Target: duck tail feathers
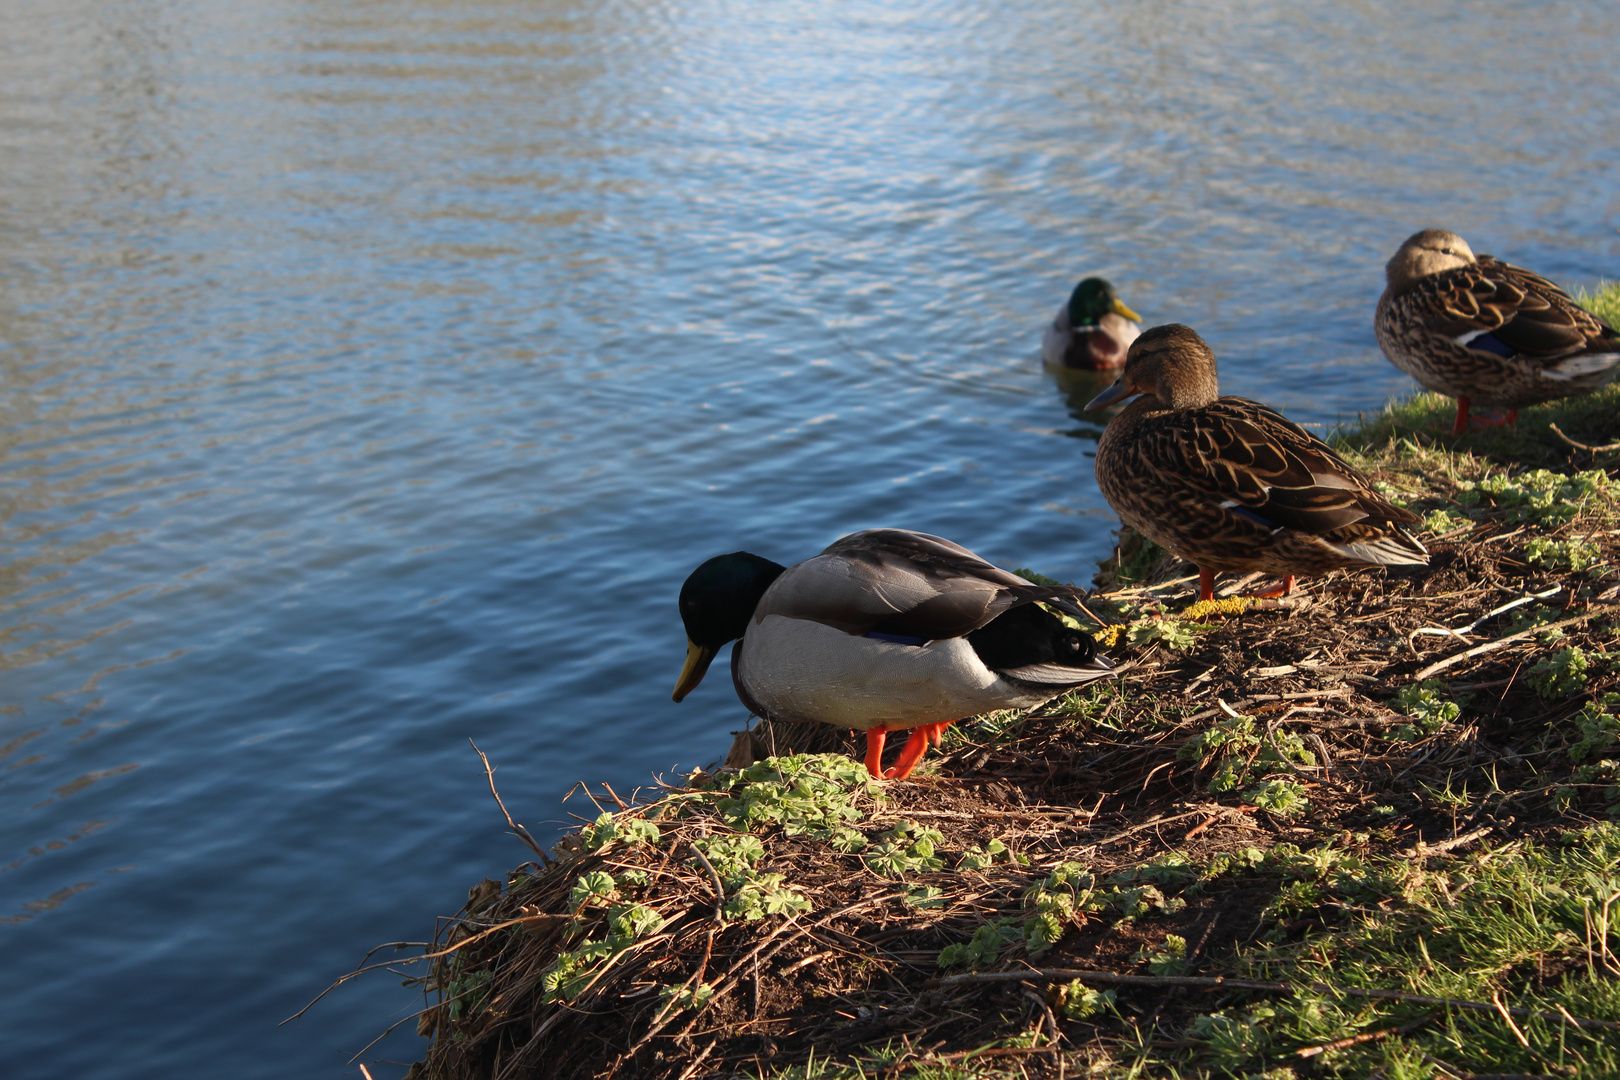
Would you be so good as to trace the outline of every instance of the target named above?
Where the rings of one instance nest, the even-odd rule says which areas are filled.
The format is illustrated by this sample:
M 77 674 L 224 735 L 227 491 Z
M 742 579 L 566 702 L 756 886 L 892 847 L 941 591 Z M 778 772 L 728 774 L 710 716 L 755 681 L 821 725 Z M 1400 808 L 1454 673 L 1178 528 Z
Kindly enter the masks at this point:
M 1620 360 L 1620 352 L 1610 353 L 1586 353 L 1573 356 L 1543 370 L 1543 375 L 1552 379 L 1569 382 L 1579 386 L 1595 386 L 1604 384 L 1615 377 Z
M 1115 674 L 1115 664 L 1104 656 L 1096 656 L 1084 666 L 1070 666 L 1054 663 L 1038 663 L 1010 669 L 1003 669 L 998 672 L 1001 676 L 1022 682 L 1044 685 L 1074 687 Z
M 1383 536 L 1350 542 L 1339 542 L 1325 541 L 1331 548 L 1347 557 L 1368 565 L 1428 565 L 1429 554 L 1425 546 L 1413 535 L 1405 529 L 1398 528 Z

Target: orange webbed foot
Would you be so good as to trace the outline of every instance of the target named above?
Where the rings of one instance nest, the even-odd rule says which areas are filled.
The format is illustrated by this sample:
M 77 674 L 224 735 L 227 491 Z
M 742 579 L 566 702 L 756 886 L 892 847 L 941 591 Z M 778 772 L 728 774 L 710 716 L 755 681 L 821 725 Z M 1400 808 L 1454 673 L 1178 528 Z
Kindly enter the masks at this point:
M 1475 430 L 1490 428 L 1515 426 L 1517 419 L 1517 409 L 1509 409 L 1498 412 L 1491 412 L 1471 414 L 1468 419 L 1468 427 Z
M 1471 403 L 1467 397 L 1459 397 L 1457 412 L 1453 427 L 1453 436 L 1459 436 L 1471 429 L 1476 430 L 1495 427 L 1508 427 L 1516 425 L 1519 409 L 1513 408 L 1496 411 L 1488 411 L 1484 414 L 1470 413 Z
M 1273 598 L 1289 596 L 1294 592 L 1296 580 L 1295 575 L 1285 575 L 1280 581 L 1275 582 L 1261 590 L 1245 594 L 1257 598 Z
M 923 725 L 913 729 L 894 767 L 882 774 L 884 779 L 903 779 L 908 777 L 925 753 L 930 739 L 930 731 L 937 725 Z
M 1216 600 L 1213 588 L 1213 573 L 1200 569 L 1199 599 L 1182 612 L 1185 617 L 1200 620 L 1238 615 L 1251 608 L 1283 606 L 1281 599 L 1295 593 L 1296 575 L 1286 575 L 1259 588 L 1235 594 L 1228 599 Z M 1260 576 L 1257 571 L 1244 580 L 1248 581 Z

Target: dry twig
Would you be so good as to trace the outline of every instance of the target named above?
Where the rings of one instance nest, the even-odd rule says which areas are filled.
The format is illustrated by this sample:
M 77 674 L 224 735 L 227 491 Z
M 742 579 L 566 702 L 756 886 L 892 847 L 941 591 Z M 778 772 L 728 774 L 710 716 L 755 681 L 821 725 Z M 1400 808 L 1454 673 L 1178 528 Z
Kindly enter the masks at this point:
M 1438 661 L 1420 670 L 1412 676 L 1413 681 L 1421 681 L 1464 660 L 1502 648 L 1519 640 L 1582 623 L 1594 618 L 1620 612 L 1620 605 L 1604 605 L 1590 610 L 1577 616 L 1513 633 Z
M 524 827 L 514 821 L 497 791 L 493 776 L 494 768 L 485 754 L 469 739 L 469 743 L 478 755 L 483 764 L 491 793 L 513 833 L 529 847 L 540 858 L 543 865 L 551 861 L 549 856 Z
M 1620 443 L 1613 443 L 1601 446 L 1592 446 L 1578 442 L 1565 434 L 1556 424 L 1549 422 L 1549 429 L 1566 443 L 1574 448 L 1594 453 L 1604 453 L 1620 450 Z

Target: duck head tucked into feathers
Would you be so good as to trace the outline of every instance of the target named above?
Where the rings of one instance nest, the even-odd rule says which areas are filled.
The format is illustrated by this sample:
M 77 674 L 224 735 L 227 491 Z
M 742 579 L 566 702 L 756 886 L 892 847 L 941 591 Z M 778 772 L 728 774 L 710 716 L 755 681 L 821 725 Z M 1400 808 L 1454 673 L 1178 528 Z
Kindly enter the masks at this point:
M 1404 291 L 1423 278 L 1475 264 L 1477 260 L 1469 245 L 1459 236 L 1443 229 L 1424 229 L 1408 238 L 1386 264 L 1386 279 L 1388 287 L 1395 292 Z
M 1473 251 L 1461 237 L 1442 229 L 1423 229 L 1405 240 L 1386 266 L 1387 286 L 1373 315 L 1377 340 L 1390 361 L 1429 390 L 1455 397 L 1459 403 L 1453 433 L 1462 434 L 1469 427 L 1471 404 L 1505 409 L 1502 423 L 1514 423 L 1519 407 L 1591 392 L 1613 380 L 1620 369 L 1620 335 L 1604 321 L 1584 309 L 1555 284 L 1530 271 Z
M 1173 410 L 1203 407 L 1219 397 L 1215 354 L 1196 332 L 1183 324 L 1168 324 L 1148 330 L 1132 344 L 1122 374 L 1116 382 L 1086 405 L 1087 410 L 1102 408 L 1137 394 L 1151 394 L 1162 408 Z

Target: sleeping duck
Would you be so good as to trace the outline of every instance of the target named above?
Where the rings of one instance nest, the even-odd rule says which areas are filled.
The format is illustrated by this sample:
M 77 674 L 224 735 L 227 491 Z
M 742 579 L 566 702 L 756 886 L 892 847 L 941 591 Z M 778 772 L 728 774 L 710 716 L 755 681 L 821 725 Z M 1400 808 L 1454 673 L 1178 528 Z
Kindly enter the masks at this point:
M 1375 332 L 1387 359 L 1427 389 L 1458 399 L 1454 434 L 1467 431 L 1470 405 L 1506 409 L 1503 424 L 1515 423 L 1519 407 L 1594 391 L 1614 378 L 1620 361 L 1620 336 L 1607 323 L 1580 307 L 1568 294 L 1541 276 L 1485 255 L 1476 256 L 1462 238 L 1445 230 L 1427 229 L 1408 238 L 1386 265 L 1387 286 L 1375 310 Z
M 1134 395 L 1143 394 L 1109 423 L 1099 440 L 1094 468 L 1103 495 L 1125 523 L 1160 546 L 1200 567 L 1200 600 L 1213 599 L 1214 571 L 1268 572 L 1283 577 L 1276 594 L 1292 592 L 1295 575 L 1378 565 L 1425 565 L 1428 551 L 1408 530 L 1419 518 L 1376 493 L 1368 479 L 1322 442 L 1265 405 L 1241 398 L 1218 395 L 1215 355 L 1197 333 L 1182 324 L 1154 327 L 1135 340 L 1120 378 L 1086 407 L 1100 408 Z
M 1083 614 L 1072 601 L 1081 591 L 1067 586 L 1041 587 L 981 559 L 963 547 L 929 534 L 897 529 L 873 529 L 847 535 L 810 560 L 787 568 L 747 551 L 718 556 L 701 564 L 684 582 L 678 602 L 690 647 L 672 698 L 678 703 L 698 685 L 721 646 L 740 638 L 732 653 L 733 681 L 742 703 L 758 716 L 789 722 L 818 721 L 867 732 L 867 769 L 876 778 L 905 778 L 948 725 L 958 719 L 994 710 L 1035 707 L 1067 690 L 1113 673 L 1091 636 L 1068 626 L 1054 611 Z M 886 731 L 911 731 L 897 764 L 885 773 L 880 766 Z
M 1128 348 L 1139 334 L 1140 317 L 1118 299 L 1111 284 L 1102 278 L 1092 277 L 1080 281 L 1043 336 L 1042 349 L 1045 362 L 1051 366 L 1092 370 L 1118 369 L 1124 362 Z

